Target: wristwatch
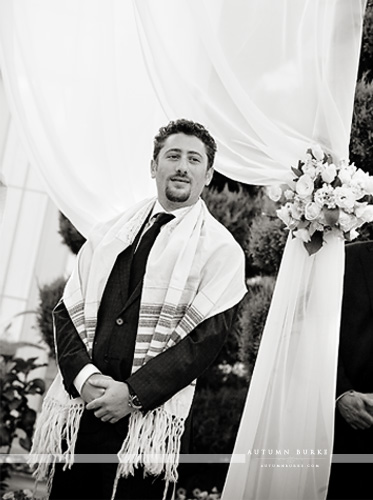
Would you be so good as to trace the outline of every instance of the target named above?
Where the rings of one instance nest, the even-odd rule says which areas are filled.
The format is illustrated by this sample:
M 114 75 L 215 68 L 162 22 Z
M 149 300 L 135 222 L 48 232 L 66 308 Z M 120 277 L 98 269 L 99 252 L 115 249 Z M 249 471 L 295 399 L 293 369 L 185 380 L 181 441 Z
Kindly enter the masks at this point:
M 129 396 L 128 403 L 129 407 L 130 407 L 136 410 L 140 410 L 142 409 L 142 405 L 137 395 L 135 394 L 130 386 L 128 386 L 129 388 Z

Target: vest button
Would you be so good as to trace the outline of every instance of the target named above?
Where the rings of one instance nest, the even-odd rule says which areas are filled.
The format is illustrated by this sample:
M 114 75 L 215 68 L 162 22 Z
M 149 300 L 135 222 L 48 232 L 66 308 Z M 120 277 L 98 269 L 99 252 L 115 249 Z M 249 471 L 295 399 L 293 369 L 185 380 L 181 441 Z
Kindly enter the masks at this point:
M 124 322 L 122 318 L 118 318 L 116 319 L 116 323 L 118 326 L 122 326 Z

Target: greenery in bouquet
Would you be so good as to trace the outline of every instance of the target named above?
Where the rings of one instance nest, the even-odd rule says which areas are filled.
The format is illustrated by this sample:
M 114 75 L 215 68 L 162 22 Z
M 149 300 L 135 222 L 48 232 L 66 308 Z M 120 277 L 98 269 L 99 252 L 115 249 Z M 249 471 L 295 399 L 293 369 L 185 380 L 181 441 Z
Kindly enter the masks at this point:
M 316 253 L 323 245 L 326 235 L 333 233 L 347 241 L 351 241 L 359 235 L 357 229 L 366 223 L 373 221 L 373 177 L 344 159 L 334 164 L 332 157 L 324 152 L 319 145 L 308 149 L 304 159 L 300 160 L 297 168 L 292 167 L 295 178 L 286 185 L 269 187 L 268 192 L 269 197 L 282 205 L 277 211 L 278 217 L 283 221 L 294 237 L 300 239 L 310 255 Z

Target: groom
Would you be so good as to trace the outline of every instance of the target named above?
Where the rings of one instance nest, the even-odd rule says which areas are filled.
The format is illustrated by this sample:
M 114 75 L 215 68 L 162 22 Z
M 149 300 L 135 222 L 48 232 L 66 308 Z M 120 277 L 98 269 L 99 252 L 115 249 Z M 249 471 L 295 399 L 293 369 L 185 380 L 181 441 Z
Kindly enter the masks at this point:
M 334 454 L 338 454 L 343 459 L 343 455 L 351 455 L 350 459 L 346 459 L 348 463 L 333 463 L 328 494 L 328 499 L 373 499 L 373 486 L 372 477 L 373 463 L 353 463 L 353 455 L 362 454 L 373 459 L 373 241 L 346 245 L 346 262 L 342 311 L 337 379 Z
M 151 174 L 157 185 L 157 199 L 141 203 L 110 223 L 95 231 L 81 250 L 76 268 L 66 287 L 63 298 L 54 310 L 57 358 L 65 392 L 62 387 L 46 398 L 33 450 L 57 453 L 59 444 L 51 443 L 51 436 L 60 427 L 63 450 L 75 451 L 76 458 L 115 455 L 121 450 L 122 457 L 135 456 L 135 464 L 122 464 L 119 472 L 126 477 L 118 480 L 115 499 L 153 499 L 162 497 L 165 483 L 158 478 L 165 474 L 167 481 L 175 481 L 178 450 L 187 453 L 190 434 L 190 419 L 195 380 L 215 359 L 229 333 L 237 304 L 245 293 L 243 252 L 228 231 L 210 215 L 200 197 L 203 187 L 211 182 L 216 143 L 203 125 L 185 120 L 178 120 L 163 127 L 155 138 Z M 51 494 L 52 499 L 110 499 L 117 472 L 117 463 L 75 463 L 65 471 L 57 463 Z M 146 458 L 152 452 L 163 458 L 160 463 L 146 463 Z M 78 396 L 82 398 L 85 408 L 79 422 L 81 400 Z

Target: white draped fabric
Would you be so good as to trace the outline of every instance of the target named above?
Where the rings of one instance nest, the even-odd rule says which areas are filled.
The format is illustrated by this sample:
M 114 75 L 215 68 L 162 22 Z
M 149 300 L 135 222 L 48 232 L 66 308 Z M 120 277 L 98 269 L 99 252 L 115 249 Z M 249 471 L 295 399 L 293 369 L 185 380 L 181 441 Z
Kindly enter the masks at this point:
M 347 156 L 365 0 L 53 0 L 0 0 L 0 62 L 14 119 L 18 124 L 32 160 L 43 176 L 53 199 L 84 234 L 98 221 L 111 216 L 151 191 L 147 175 L 152 136 L 165 121 L 163 113 L 170 119 L 182 117 L 202 121 L 219 141 L 217 169 L 230 177 L 247 183 L 268 185 L 288 179 L 290 168 L 312 143 L 318 142 L 337 159 Z M 230 466 L 224 499 L 322 499 L 325 495 L 330 459 L 308 461 L 319 468 L 260 468 L 261 461 L 249 454 L 252 449 L 326 450 L 329 455 L 332 445 L 335 378 L 343 271 L 343 242 L 331 239 L 316 256 L 310 257 L 298 241 L 288 241 L 234 452 L 247 454 L 246 464 Z

